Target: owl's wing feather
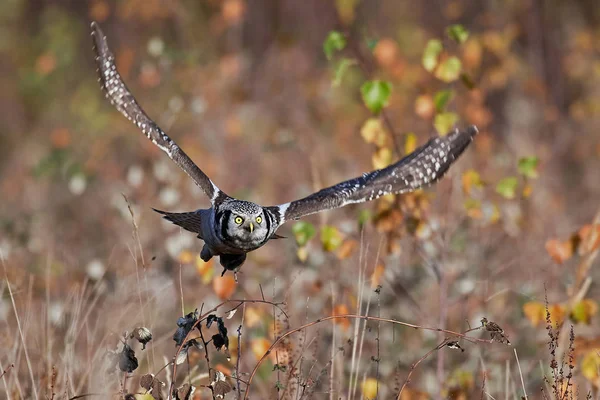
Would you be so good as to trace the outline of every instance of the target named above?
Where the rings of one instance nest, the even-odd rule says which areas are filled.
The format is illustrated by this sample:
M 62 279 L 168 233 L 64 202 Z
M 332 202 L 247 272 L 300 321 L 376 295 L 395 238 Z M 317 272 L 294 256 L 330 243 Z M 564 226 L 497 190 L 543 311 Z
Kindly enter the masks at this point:
M 198 211 L 179 213 L 173 213 L 160 210 L 152 208 L 156 212 L 163 215 L 163 218 L 182 228 L 191 232 L 198 233 L 202 239 L 201 233 L 202 234 L 201 216 Z
M 106 38 L 96 22 L 92 22 L 91 27 L 97 68 L 102 89 L 106 96 L 117 110 L 136 125 L 152 142 L 169 156 L 184 172 L 188 174 L 210 199 L 213 204 L 221 202 L 228 196 L 217 187 L 209 178 L 188 156 L 143 110 L 125 84 L 117 70 L 114 56 L 108 46 Z
M 478 131 L 474 125 L 463 131 L 456 130 L 443 137 L 437 137 L 430 140 L 424 145 L 394 164 L 382 169 L 366 173 L 361 176 L 321 190 L 304 198 L 274 207 L 278 211 L 281 223 L 325 210 L 337 208 L 349 204 L 370 201 L 391 193 L 396 194 L 410 192 L 434 183 L 442 177 L 453 163 L 469 145 Z

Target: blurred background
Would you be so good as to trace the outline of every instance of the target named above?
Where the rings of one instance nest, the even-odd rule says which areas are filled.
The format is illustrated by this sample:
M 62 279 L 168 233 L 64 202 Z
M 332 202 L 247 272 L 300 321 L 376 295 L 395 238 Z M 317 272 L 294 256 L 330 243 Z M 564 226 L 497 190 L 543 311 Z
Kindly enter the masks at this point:
M 395 398 L 411 373 L 400 399 L 542 398 L 583 398 L 600 386 L 600 340 L 597 321 L 599 221 L 600 118 L 600 9 L 595 1 L 529 0 L 525 1 L 283 0 L 6 0 L 0 3 L 0 253 L 3 268 L 0 286 L 0 367 L 3 371 L 0 398 L 70 397 L 86 393 L 144 393 L 137 383 L 142 373 L 156 372 L 176 354 L 172 337 L 178 317 L 197 308 L 206 310 L 229 298 L 285 302 L 285 313 L 267 304 L 246 304 L 228 321 L 232 361 L 211 347 L 211 367 L 234 375 L 238 356 L 237 326 L 243 325 L 238 376 L 245 379 L 277 336 L 304 323 L 335 314 L 371 315 L 460 332 L 481 326 L 482 316 L 500 325 L 512 344 L 458 342 L 465 352 L 440 347 L 411 371 L 411 366 L 446 339 L 441 333 L 352 319 L 322 322 L 289 337 L 259 366 L 249 398 L 376 398 Z M 476 123 L 481 134 L 441 182 L 424 192 L 347 207 L 284 225 L 277 233 L 286 236 L 250 254 L 236 284 L 231 274 L 221 278 L 219 263 L 204 263 L 197 257 L 203 242 L 160 219 L 151 207 L 177 212 L 209 207 L 210 203 L 190 179 L 106 101 L 97 81 L 88 24 L 97 20 L 108 39 L 123 78 L 146 111 L 226 193 L 264 205 L 284 203 L 394 161 L 438 133 Z M 123 377 L 103 372 L 107 350 L 116 348 L 124 331 L 146 325 L 155 337 L 146 350 L 134 345 L 140 365 L 123 384 Z M 211 398 L 204 352 L 191 350 L 188 368 L 179 369 L 176 387 L 191 376 L 196 398 Z M 567 353 L 563 380 L 554 377 L 547 325 L 559 332 L 557 362 Z M 370 81 L 383 90 L 381 115 L 367 95 Z M 570 361 L 577 394 L 561 397 L 567 386 Z M 485 327 L 468 335 L 489 340 Z M 169 367 L 156 376 L 168 383 Z

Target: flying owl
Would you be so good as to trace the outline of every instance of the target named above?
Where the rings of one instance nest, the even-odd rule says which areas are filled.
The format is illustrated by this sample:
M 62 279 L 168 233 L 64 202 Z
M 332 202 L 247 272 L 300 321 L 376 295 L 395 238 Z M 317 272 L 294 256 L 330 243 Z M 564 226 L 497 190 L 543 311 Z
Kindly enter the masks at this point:
M 389 194 L 407 193 L 432 184 L 440 179 L 469 145 L 478 131 L 476 127 L 472 126 L 463 131 L 456 130 L 445 136 L 433 138 L 424 145 L 394 164 L 382 169 L 365 173 L 361 176 L 321 190 L 306 197 L 279 205 L 264 207 L 251 202 L 232 198 L 220 189 L 153 120 L 149 118 L 126 86 L 116 68 L 114 56 L 108 48 L 106 37 L 94 21 L 91 26 L 95 55 L 101 88 L 114 107 L 137 126 L 152 142 L 163 151 L 198 185 L 211 201 L 212 207 L 189 212 L 177 213 L 155 210 L 168 220 L 184 229 L 197 234 L 204 242 L 200 255 L 205 262 L 216 256 L 220 256 L 220 263 L 224 267 L 223 274 L 229 270 L 236 273 L 245 261 L 247 253 L 262 247 L 271 239 L 278 238 L 277 229 L 286 222 L 322 211 L 341 207 L 350 204 L 370 201 Z

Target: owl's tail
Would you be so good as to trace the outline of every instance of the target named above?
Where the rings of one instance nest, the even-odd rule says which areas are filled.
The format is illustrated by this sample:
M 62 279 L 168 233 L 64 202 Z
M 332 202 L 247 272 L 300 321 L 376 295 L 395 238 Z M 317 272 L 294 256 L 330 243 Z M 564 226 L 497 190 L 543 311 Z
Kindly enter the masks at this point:
M 197 233 L 199 238 L 203 240 L 202 233 L 201 216 L 199 211 L 179 213 L 172 213 L 152 208 L 155 211 L 163 215 L 163 218 L 182 228 L 191 232 Z

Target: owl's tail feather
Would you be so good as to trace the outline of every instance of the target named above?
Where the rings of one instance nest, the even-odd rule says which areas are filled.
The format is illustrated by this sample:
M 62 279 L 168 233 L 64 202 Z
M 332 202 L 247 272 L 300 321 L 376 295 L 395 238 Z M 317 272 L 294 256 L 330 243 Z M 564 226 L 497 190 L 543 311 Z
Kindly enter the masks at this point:
M 191 232 L 197 233 L 199 238 L 203 240 L 202 233 L 201 216 L 199 212 L 195 211 L 194 212 L 174 213 L 159 210 L 153 208 L 154 211 L 163 215 L 163 218 L 182 228 Z

